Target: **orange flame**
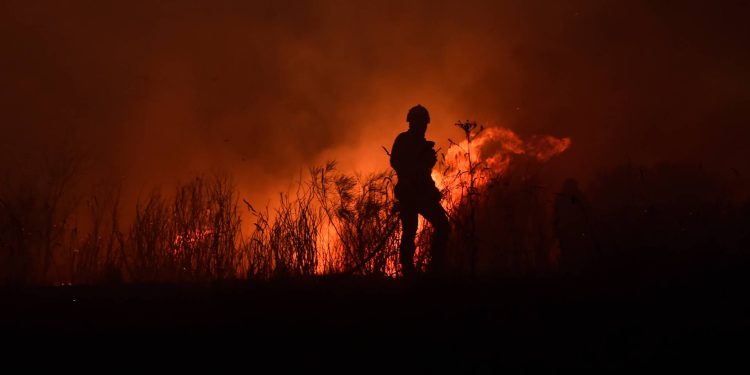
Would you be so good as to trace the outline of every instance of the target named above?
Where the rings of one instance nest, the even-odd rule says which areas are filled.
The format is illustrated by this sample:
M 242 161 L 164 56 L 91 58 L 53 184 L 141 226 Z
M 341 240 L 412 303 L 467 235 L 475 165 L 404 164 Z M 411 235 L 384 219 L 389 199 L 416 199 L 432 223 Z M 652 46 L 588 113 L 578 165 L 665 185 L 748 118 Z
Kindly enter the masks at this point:
M 543 136 L 534 136 L 525 141 L 517 134 L 509 129 L 501 127 L 481 128 L 471 135 L 471 142 L 467 139 L 457 143 L 453 142 L 444 155 L 442 168 L 433 170 L 432 176 L 440 190 L 449 189 L 449 198 L 455 201 L 463 195 L 467 187 L 480 188 L 489 181 L 492 177 L 502 175 L 507 172 L 512 160 L 521 157 L 530 158 L 539 162 L 545 162 L 568 149 L 572 143 L 570 138 L 559 138 L 547 135 Z

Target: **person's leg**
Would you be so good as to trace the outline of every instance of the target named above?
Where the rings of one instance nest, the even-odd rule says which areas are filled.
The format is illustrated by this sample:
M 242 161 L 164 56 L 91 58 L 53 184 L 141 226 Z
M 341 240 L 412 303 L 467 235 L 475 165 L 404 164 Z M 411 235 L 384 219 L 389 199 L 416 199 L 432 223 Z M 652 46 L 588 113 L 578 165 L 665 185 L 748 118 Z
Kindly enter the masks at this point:
M 418 224 L 418 215 L 417 211 L 401 207 L 400 217 L 402 226 L 402 232 L 400 246 L 399 261 L 401 265 L 403 276 L 407 277 L 412 276 L 415 272 L 413 258 L 415 250 L 415 240 Z
M 445 254 L 450 232 L 450 225 L 445 211 L 438 201 L 426 203 L 423 208 L 419 211 L 432 226 L 434 231 L 431 243 L 431 247 L 430 251 L 431 259 L 429 268 L 431 272 L 440 273 L 444 272 L 445 260 Z

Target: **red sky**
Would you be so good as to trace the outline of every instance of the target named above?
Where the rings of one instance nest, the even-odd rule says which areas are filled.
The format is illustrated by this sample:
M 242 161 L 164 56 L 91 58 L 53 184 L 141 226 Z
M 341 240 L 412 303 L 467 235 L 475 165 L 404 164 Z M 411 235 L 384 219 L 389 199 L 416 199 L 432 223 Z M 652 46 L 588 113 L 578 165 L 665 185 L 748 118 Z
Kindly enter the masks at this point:
M 554 163 L 559 173 L 582 178 L 603 167 L 630 161 L 648 163 L 664 160 L 701 162 L 723 170 L 736 169 L 747 175 L 750 156 L 750 51 L 748 47 L 750 8 L 748 1 L 697 2 L 693 1 L 377 1 L 0 1 L 0 106 L 1 114 L 0 173 L 33 172 L 38 155 L 74 152 L 87 156 L 86 174 L 95 179 L 123 179 L 136 192 L 171 183 L 202 172 L 220 169 L 233 173 L 246 197 L 262 201 L 311 164 L 330 158 L 338 159 L 343 169 L 360 170 L 387 168 L 387 159 L 380 146 L 389 147 L 396 134 L 404 129 L 406 110 L 419 102 L 431 111 L 433 121 L 427 135 L 446 148 L 447 138 L 461 135 L 451 124 L 465 118 L 506 126 L 524 135 L 543 134 L 572 137 L 574 146 Z

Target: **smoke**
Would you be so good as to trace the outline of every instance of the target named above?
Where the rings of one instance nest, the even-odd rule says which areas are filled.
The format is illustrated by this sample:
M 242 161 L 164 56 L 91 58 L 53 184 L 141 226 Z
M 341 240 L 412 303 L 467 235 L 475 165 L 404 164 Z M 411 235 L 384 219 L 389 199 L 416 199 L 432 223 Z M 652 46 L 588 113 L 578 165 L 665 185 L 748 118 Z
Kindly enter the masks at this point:
M 446 150 L 448 138 L 461 136 L 452 123 L 463 118 L 506 127 L 527 138 L 539 133 L 572 138 L 574 146 L 555 161 L 555 170 L 564 175 L 583 177 L 600 167 L 627 161 L 689 160 L 715 164 L 717 168 L 746 170 L 750 95 L 747 2 L 633 1 L 588 1 L 564 2 L 385 1 L 381 2 L 313 1 L 66 1 L 4 1 L 0 7 L 0 107 L 2 111 L 1 170 L 33 169 L 37 155 L 76 151 L 88 159 L 87 177 L 121 179 L 136 193 L 217 168 L 233 173 L 244 197 L 261 203 L 311 165 L 334 157 L 344 169 L 370 170 L 387 168 L 387 158 L 380 146 L 389 147 L 396 134 L 406 128 L 405 117 L 408 108 L 420 102 L 430 110 L 432 121 L 427 135 Z

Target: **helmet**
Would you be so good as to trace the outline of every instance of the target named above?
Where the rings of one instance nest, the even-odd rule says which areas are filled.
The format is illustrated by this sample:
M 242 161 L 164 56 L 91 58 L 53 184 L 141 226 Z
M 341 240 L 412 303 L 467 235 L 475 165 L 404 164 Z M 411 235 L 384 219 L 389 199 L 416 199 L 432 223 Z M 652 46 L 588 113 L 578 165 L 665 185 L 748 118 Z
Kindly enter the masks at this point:
M 418 104 L 410 109 L 407 115 L 406 121 L 410 123 L 414 122 L 429 123 L 430 119 L 429 114 L 427 110 L 424 106 Z

